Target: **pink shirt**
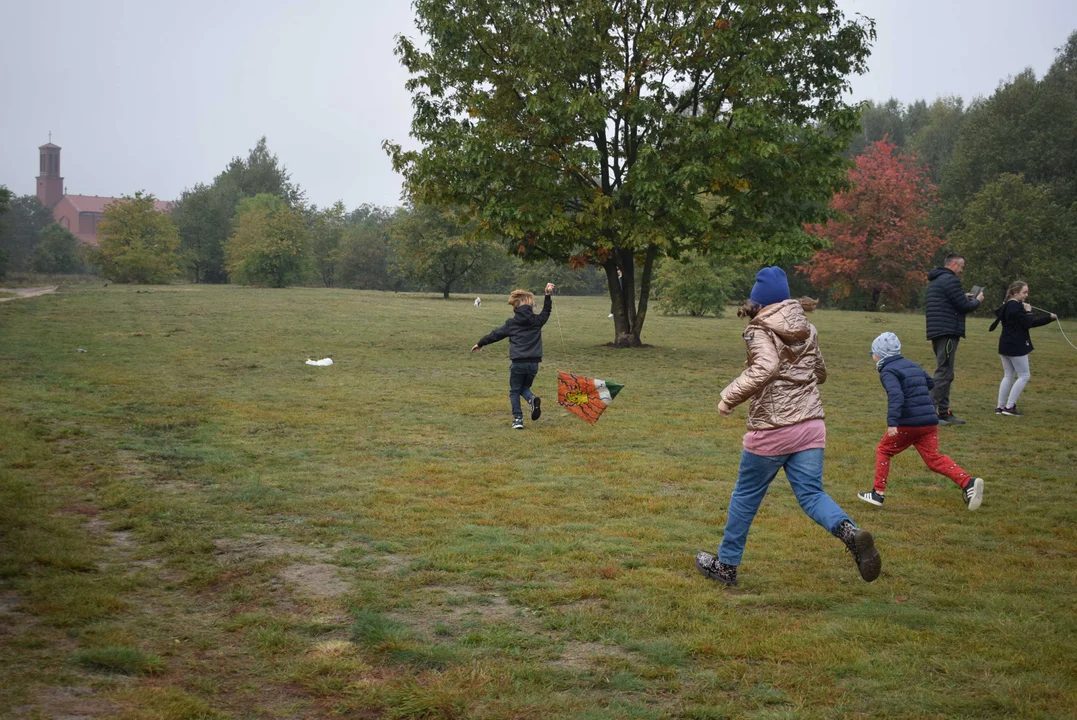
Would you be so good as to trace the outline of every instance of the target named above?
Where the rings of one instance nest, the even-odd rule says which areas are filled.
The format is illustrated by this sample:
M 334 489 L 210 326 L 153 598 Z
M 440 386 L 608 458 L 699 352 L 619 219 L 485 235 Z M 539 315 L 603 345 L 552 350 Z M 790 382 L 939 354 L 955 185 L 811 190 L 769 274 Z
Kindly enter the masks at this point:
M 782 428 L 767 430 L 752 430 L 745 433 L 743 441 L 744 449 L 753 454 L 763 456 L 774 456 L 790 454 L 804 450 L 825 448 L 826 434 L 825 421 L 821 419 L 814 419 Z

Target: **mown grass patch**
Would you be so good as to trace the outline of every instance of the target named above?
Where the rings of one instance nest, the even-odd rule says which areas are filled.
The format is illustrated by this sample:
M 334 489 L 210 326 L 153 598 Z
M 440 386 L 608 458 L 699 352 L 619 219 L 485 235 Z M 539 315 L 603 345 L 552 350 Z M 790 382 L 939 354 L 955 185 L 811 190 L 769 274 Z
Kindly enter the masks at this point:
M 9 670 L 0 685 L 9 706 L 41 706 L 41 688 L 89 687 L 121 717 L 320 718 L 334 716 L 517 718 L 904 717 L 1064 717 L 1077 702 L 1070 637 L 1077 636 L 1077 514 L 1072 474 L 1077 397 L 1071 351 L 1052 328 L 1038 329 L 1022 419 L 993 415 L 999 365 L 985 319 L 973 318 L 959 354 L 953 409 L 970 424 L 941 430 L 941 449 L 988 483 L 983 509 L 969 514 L 951 482 L 927 472 L 912 451 L 896 458 L 885 509 L 863 506 L 854 495 L 870 486 L 875 443 L 885 428 L 885 398 L 868 354 L 871 339 L 884 329 L 899 333 L 909 357 L 930 363 L 922 316 L 824 312 L 814 315 L 831 377 L 821 390 L 828 415 L 826 488 L 874 536 L 885 560 L 882 578 L 864 585 L 840 544 L 805 517 L 780 476 L 753 526 L 737 590 L 722 589 L 695 574 L 693 552 L 716 547 L 740 454 L 743 418 L 722 422 L 714 410 L 719 389 L 743 367 L 742 321 L 651 316 L 643 352 L 609 350 L 608 304 L 600 298 L 556 298 L 536 390 L 547 400 L 542 421 L 509 431 L 505 347 L 468 351 L 506 312 L 426 297 L 330 290 L 180 286 L 147 288 L 84 286 L 0 306 L 0 660 Z M 626 383 L 626 389 L 593 428 L 560 410 L 553 400 L 558 368 Z M 162 662 L 160 673 L 121 678 L 65 660 L 110 648 L 137 648 Z M 330 354 L 334 367 L 310 368 L 303 360 Z

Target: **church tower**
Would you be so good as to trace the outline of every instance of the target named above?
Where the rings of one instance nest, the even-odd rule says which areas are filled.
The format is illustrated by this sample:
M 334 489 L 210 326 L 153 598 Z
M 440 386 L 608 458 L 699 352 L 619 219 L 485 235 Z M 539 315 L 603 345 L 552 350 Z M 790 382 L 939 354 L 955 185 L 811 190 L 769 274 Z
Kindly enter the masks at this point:
M 40 157 L 40 173 L 37 179 L 37 196 L 42 205 L 51 210 L 58 204 L 64 195 L 63 178 L 60 174 L 60 147 L 52 143 L 50 134 L 50 142 L 39 147 Z

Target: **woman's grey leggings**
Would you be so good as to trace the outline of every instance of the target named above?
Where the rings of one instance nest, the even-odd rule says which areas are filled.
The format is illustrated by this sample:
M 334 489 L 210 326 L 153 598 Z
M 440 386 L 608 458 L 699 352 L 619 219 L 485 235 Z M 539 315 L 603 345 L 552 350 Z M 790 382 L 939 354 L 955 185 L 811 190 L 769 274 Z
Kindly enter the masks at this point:
M 998 407 L 1014 407 L 1017 401 L 1030 378 L 1029 360 L 1028 355 L 1020 356 L 1010 356 L 1000 355 L 1004 371 L 1004 376 L 1000 385 L 998 399 Z

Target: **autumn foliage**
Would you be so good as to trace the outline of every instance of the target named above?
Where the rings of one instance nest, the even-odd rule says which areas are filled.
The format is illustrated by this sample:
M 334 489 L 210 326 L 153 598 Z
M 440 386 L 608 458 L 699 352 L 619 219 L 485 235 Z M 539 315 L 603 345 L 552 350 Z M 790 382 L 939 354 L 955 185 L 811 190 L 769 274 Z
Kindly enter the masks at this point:
M 816 252 L 809 262 L 797 269 L 806 274 L 814 287 L 829 290 L 834 300 L 861 293 L 872 310 L 883 304 L 897 307 L 904 306 L 912 294 L 926 283 L 926 272 L 944 241 L 927 223 L 929 212 L 937 202 L 937 187 L 930 180 L 926 169 L 918 165 L 913 158 L 895 152 L 896 147 L 885 138 L 868 147 L 849 172 L 851 188 L 833 197 L 831 207 L 840 217 L 823 224 L 805 225 L 808 233 L 830 241 L 831 247 Z

